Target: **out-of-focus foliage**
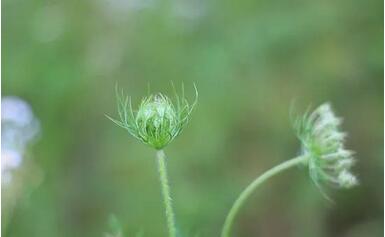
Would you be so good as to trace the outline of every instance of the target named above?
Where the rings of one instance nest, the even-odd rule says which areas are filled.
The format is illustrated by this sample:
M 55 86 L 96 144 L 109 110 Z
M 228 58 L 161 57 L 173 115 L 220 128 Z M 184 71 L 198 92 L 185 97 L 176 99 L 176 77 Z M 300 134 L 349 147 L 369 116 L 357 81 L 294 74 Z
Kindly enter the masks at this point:
M 292 170 L 274 179 L 255 195 L 242 212 L 236 225 L 237 236 L 296 236 L 329 237 L 382 236 L 383 229 L 383 0 L 303 1 L 268 1 L 264 0 L 216 1 L 101 0 L 69 1 L 3 0 L 2 79 L 3 96 L 16 95 L 27 101 L 40 121 L 41 133 L 39 142 L 30 148 L 28 159 L 39 166 L 41 181 L 19 200 L 1 231 L 7 237 L 86 237 L 103 236 L 108 230 L 107 219 L 111 212 L 116 214 L 127 237 L 143 231 L 143 236 L 167 236 L 153 151 L 112 124 L 104 115 L 116 113 L 114 89 L 116 82 L 138 103 L 150 84 L 151 91 L 171 94 L 170 81 L 178 85 L 185 83 L 187 96 L 193 96 L 193 83 L 198 84 L 199 102 L 185 131 L 167 148 L 170 179 L 179 229 L 186 236 L 218 236 L 227 211 L 238 194 L 255 176 L 276 164 L 299 153 L 299 145 L 289 120 L 289 108 L 294 103 L 299 110 L 330 100 L 339 115 L 344 117 L 343 129 L 348 132 L 347 147 L 356 151 L 357 163 L 353 171 L 359 175 L 360 184 L 356 189 L 332 193 L 335 204 L 330 203 L 319 194 L 304 169 Z

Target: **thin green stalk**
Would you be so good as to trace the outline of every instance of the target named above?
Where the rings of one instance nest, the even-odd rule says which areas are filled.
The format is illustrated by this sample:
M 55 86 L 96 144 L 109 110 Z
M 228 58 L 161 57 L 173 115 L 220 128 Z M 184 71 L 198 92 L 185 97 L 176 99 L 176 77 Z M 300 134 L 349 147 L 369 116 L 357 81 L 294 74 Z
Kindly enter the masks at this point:
M 172 206 L 172 201 L 170 193 L 170 188 L 168 182 L 167 173 L 166 162 L 165 160 L 166 156 L 163 150 L 158 150 L 156 154 L 158 165 L 158 169 L 160 177 L 160 180 L 163 198 L 164 203 L 165 207 L 165 212 L 167 221 L 167 225 L 169 233 L 169 237 L 176 237 L 176 229 L 174 213 Z
M 288 160 L 272 168 L 264 173 L 260 176 L 255 179 L 240 195 L 236 201 L 235 201 L 226 218 L 224 225 L 223 225 L 221 237 L 229 237 L 231 229 L 234 219 L 236 215 L 247 199 L 254 191 L 258 187 L 267 180 L 277 174 L 298 164 L 303 163 L 307 161 L 308 157 L 304 156 L 300 156 L 289 160 Z

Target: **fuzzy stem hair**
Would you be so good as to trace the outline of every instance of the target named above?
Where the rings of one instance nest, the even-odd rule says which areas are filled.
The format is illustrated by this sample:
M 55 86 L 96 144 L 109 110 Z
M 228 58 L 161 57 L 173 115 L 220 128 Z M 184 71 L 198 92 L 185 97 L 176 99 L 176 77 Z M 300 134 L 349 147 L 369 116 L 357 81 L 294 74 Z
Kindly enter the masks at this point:
M 165 212 L 167 224 L 169 235 L 169 237 L 176 237 L 176 230 L 175 217 L 174 212 L 172 206 L 172 201 L 170 191 L 170 187 L 168 181 L 167 173 L 166 160 L 166 156 L 163 150 L 158 150 L 156 154 L 158 165 L 159 176 L 160 180 L 163 198 L 164 203 L 165 207 Z

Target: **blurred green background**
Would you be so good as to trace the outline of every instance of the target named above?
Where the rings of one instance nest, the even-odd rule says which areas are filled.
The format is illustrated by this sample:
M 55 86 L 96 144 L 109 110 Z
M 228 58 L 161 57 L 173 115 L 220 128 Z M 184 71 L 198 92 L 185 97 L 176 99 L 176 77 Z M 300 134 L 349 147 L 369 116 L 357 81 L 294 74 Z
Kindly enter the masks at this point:
M 13 95 L 21 97 L 29 103 L 41 124 L 41 138 L 31 147 L 27 158 L 35 166 L 27 176 L 39 176 L 33 186 L 28 178 L 22 180 L 24 190 L 11 211 L 3 213 L 2 234 L 11 237 L 88 237 L 103 236 L 108 229 L 108 216 L 113 213 L 123 225 L 125 236 L 129 237 L 142 230 L 145 236 L 166 236 L 166 228 L 153 150 L 135 140 L 107 119 L 104 114 L 116 115 L 114 87 L 117 82 L 132 97 L 135 105 L 147 91 L 149 83 L 153 92 L 171 93 L 170 80 L 179 85 L 184 82 L 189 99 L 194 97 L 193 82 L 197 84 L 200 96 L 198 105 L 187 128 L 166 150 L 178 225 L 183 236 L 218 236 L 226 214 L 240 191 L 255 177 L 276 164 L 295 156 L 300 148 L 290 123 L 289 110 L 294 100 L 299 111 L 330 100 L 339 116 L 345 117 L 343 127 L 349 134 L 347 147 L 356 151 L 358 162 L 354 169 L 361 182 L 357 188 L 345 191 L 339 190 L 331 191 L 335 204 L 326 200 L 313 185 L 305 169 L 293 169 L 272 180 L 249 200 L 236 221 L 235 236 L 342 237 L 383 236 L 383 0 L 274 1 L 260 0 L 221 1 L 209 0 L 103 0 L 67 1 L 2 0 L 2 96 Z

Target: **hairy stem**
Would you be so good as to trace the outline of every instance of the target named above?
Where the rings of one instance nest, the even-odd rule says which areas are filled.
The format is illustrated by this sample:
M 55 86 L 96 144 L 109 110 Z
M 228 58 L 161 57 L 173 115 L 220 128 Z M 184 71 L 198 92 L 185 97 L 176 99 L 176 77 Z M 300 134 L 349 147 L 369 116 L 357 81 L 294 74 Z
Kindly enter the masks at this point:
M 165 160 L 166 156 L 163 150 L 158 150 L 156 154 L 158 165 L 158 169 L 160 177 L 160 180 L 163 198 L 164 203 L 165 207 L 165 212 L 167 221 L 167 225 L 169 233 L 169 237 L 176 237 L 176 229 L 174 213 L 172 206 L 172 201 L 170 193 L 170 188 L 168 182 L 167 173 L 166 162 Z
M 223 225 L 221 237 L 229 237 L 230 235 L 231 228 L 233 224 L 235 216 L 239 211 L 247 199 L 254 191 L 259 186 L 270 178 L 279 173 L 283 171 L 301 163 L 305 163 L 308 158 L 305 156 L 300 156 L 289 160 L 288 160 L 272 168 L 264 173 L 258 177 L 250 184 L 246 188 L 240 195 L 234 203 L 227 216 L 224 225 Z

